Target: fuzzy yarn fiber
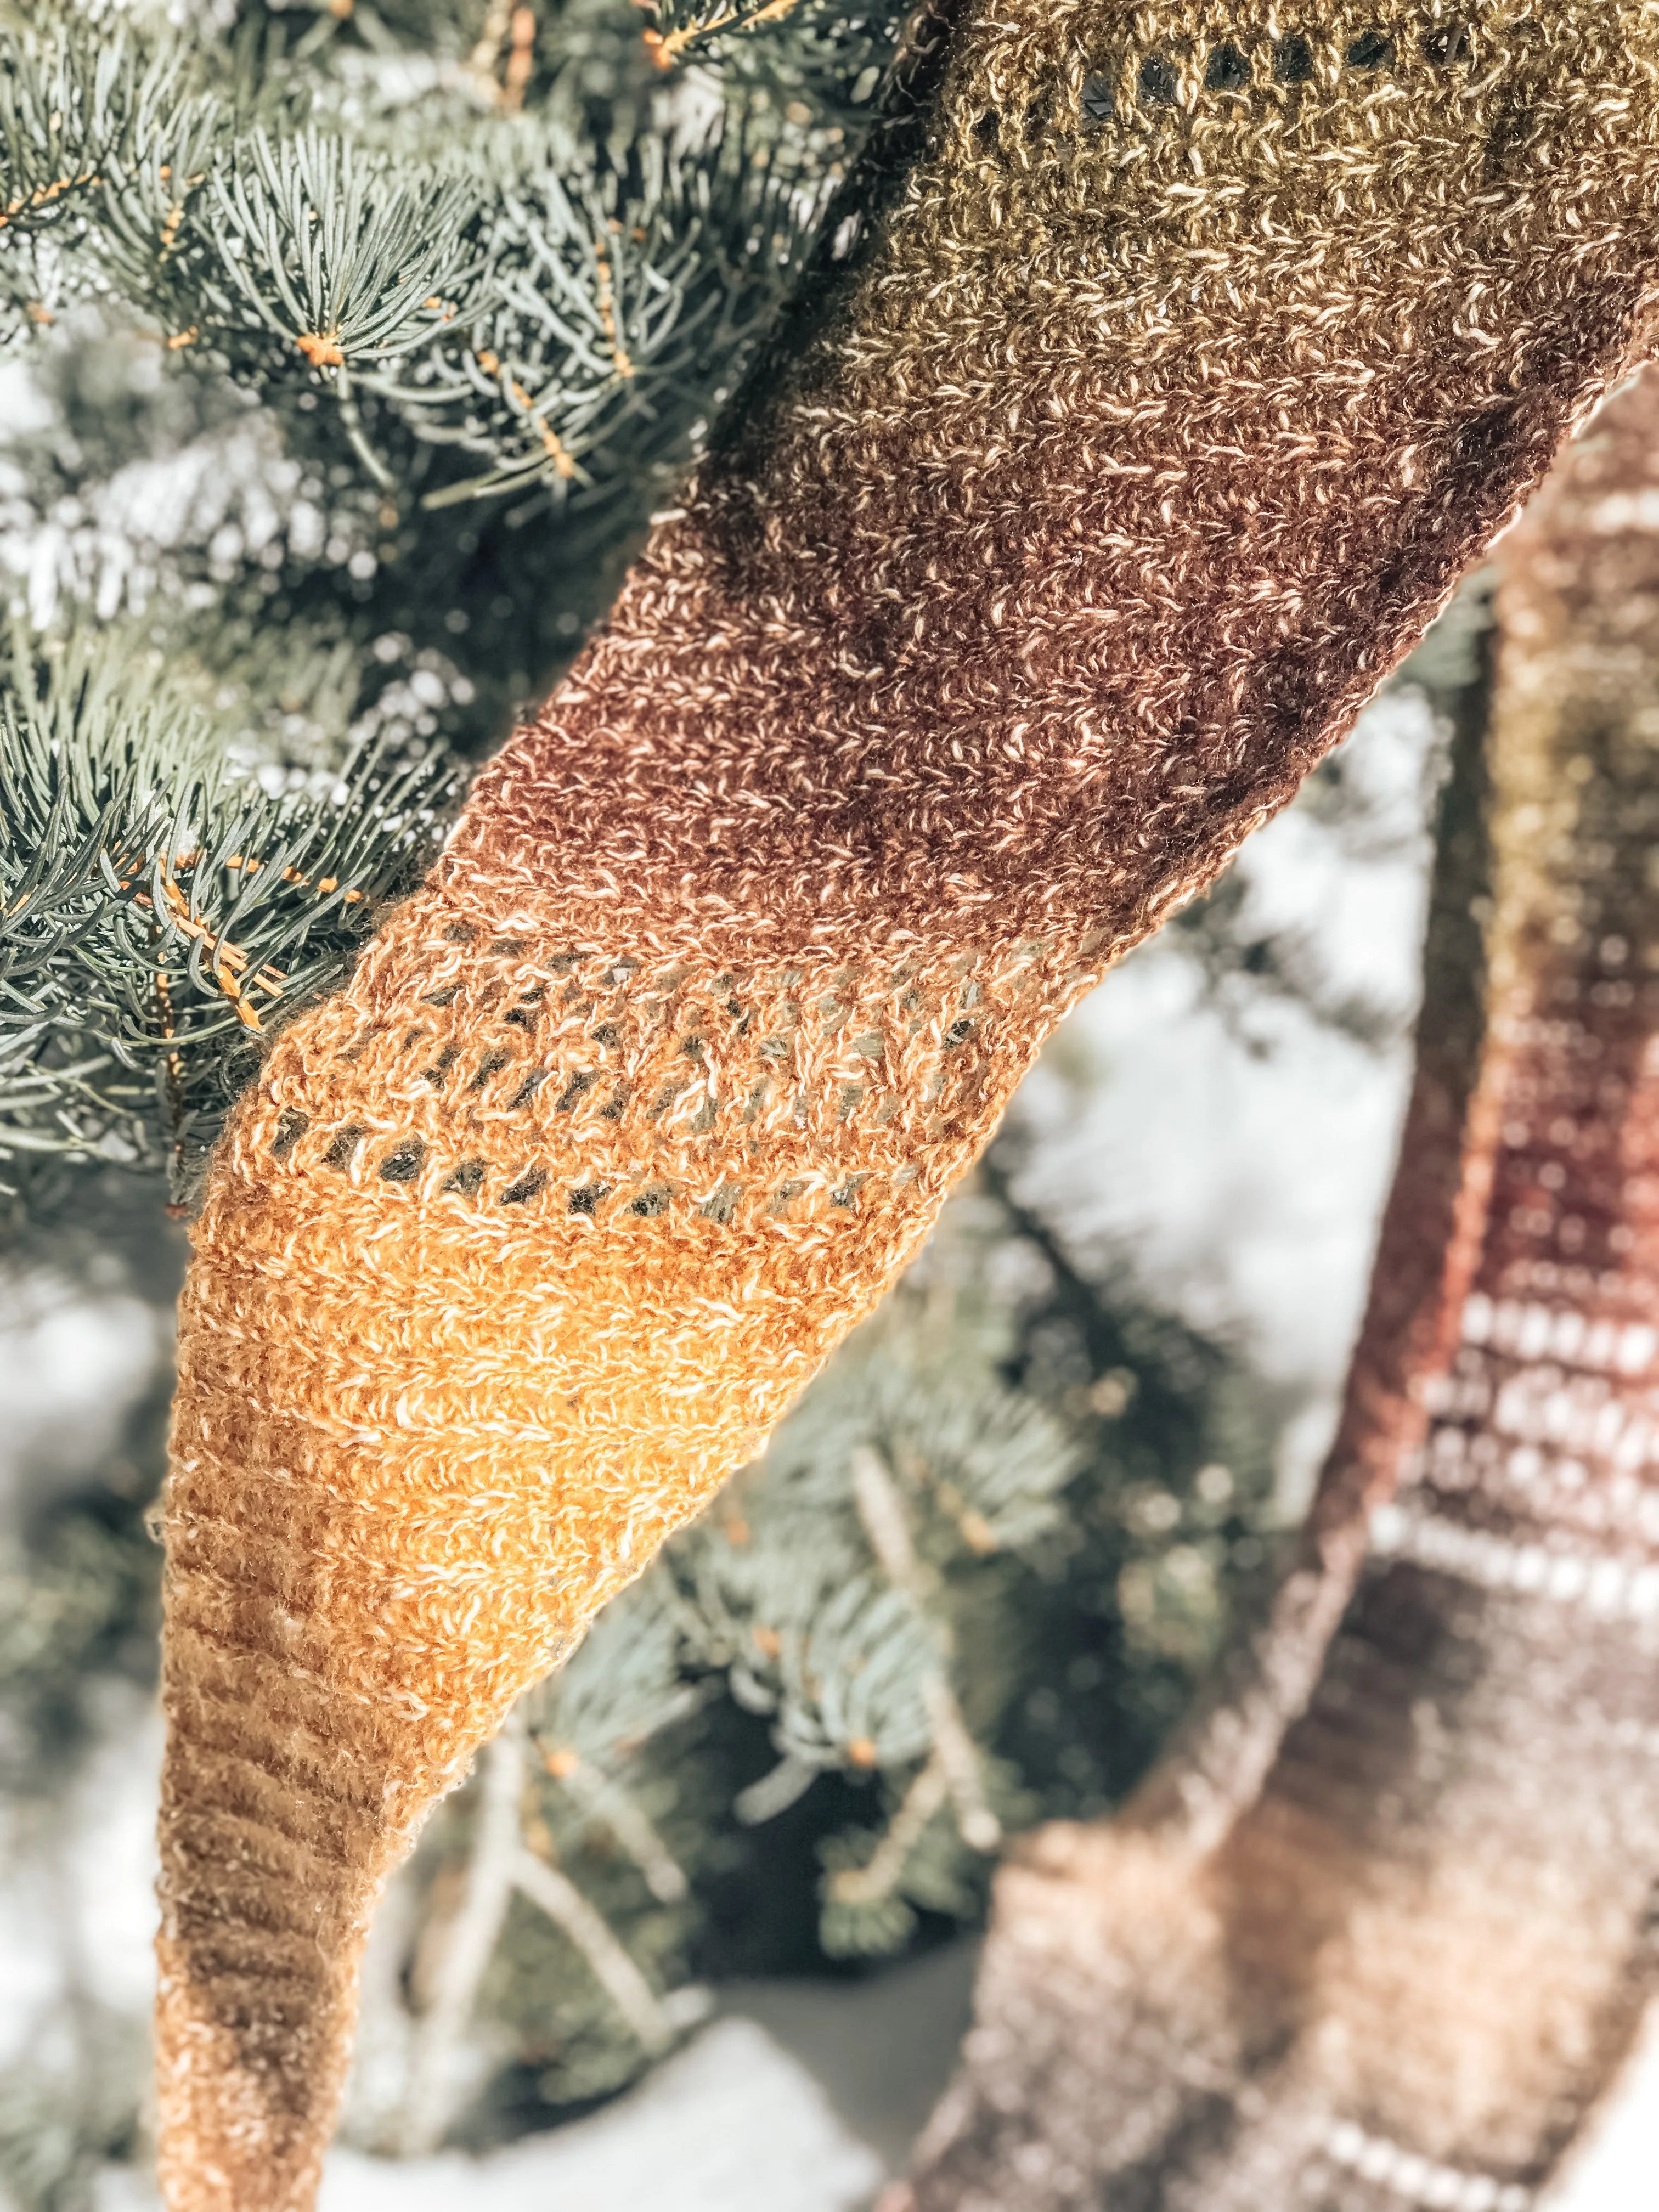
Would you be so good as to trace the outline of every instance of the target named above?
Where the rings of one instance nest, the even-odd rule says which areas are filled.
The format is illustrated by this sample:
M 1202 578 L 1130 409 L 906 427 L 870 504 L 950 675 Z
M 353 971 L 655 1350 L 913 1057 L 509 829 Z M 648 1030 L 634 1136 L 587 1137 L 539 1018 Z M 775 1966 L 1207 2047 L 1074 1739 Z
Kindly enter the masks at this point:
M 894 150 L 681 504 L 659 518 L 609 622 L 553 698 L 483 775 L 431 880 L 388 921 L 345 989 L 284 1030 L 221 1147 L 194 1238 L 167 1500 L 159 2064 L 163 2188 L 173 2212 L 301 2212 L 310 2202 L 346 2062 L 361 1938 L 384 1876 L 507 1707 L 740 1461 L 915 1249 L 1053 1024 L 1107 965 L 1204 884 L 1334 739 L 1547 464 L 1563 434 L 1644 349 L 1659 258 L 1659 17 L 1639 0 L 1428 0 L 1393 13 L 1338 0 L 1295 22 L 1233 1 L 975 0 L 924 32 L 909 143 Z

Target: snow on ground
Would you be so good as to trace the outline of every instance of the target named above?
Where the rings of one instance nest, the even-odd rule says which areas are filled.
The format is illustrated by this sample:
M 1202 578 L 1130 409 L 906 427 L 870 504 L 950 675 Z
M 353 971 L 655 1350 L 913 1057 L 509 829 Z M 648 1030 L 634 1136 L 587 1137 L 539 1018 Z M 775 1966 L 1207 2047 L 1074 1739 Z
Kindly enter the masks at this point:
M 555 2134 L 475 2160 L 452 2154 L 423 2160 L 414 2175 L 363 2157 L 341 2153 L 330 2161 L 319 2212 L 615 2212 L 617 2207 L 651 2203 L 661 2212 L 855 2212 L 881 2184 L 884 2170 L 874 2152 L 846 2130 L 813 2077 L 752 2021 L 732 2017 L 713 2026 L 622 2102 Z
M 319 2212 L 621 2212 L 621 2208 L 648 2205 L 653 2212 L 854 2212 L 868 2202 L 884 2179 L 882 2162 L 841 2122 L 813 2076 L 753 2021 L 733 2017 L 716 2022 L 627 2097 L 585 2120 L 482 2157 L 447 2154 L 398 2165 L 342 2151 L 330 2157 Z M 101 2177 L 95 2212 L 154 2212 L 155 2191 L 129 2171 L 111 2168 Z

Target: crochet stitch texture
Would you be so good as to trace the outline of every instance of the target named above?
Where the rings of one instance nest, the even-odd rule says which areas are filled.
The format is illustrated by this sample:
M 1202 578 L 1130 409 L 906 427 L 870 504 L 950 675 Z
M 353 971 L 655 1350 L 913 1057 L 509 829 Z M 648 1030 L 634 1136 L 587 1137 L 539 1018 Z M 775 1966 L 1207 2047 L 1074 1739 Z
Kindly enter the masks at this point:
M 1498 675 L 1486 755 L 1491 792 L 1490 994 L 1462 1129 L 1467 1262 L 1452 1269 L 1445 1340 L 1415 1345 L 1419 1437 L 1397 1460 L 1398 1494 L 1376 1498 L 1353 1601 L 1257 1781 L 1221 1832 L 1181 1834 L 1160 1785 L 1111 1825 L 1045 1831 L 1004 1874 L 964 2067 L 924 2141 L 915 2185 L 890 2191 L 882 2212 L 1269 2212 L 1531 2211 L 1627 2053 L 1656 1988 L 1653 1899 L 1659 1841 L 1659 369 L 1650 368 L 1599 414 L 1500 550 Z M 1407 1139 L 1389 1209 L 1397 1221 L 1437 1204 L 1442 1159 Z M 1431 1038 L 1464 1030 L 1460 976 L 1443 972 L 1424 1006 Z M 1384 1233 L 1372 1313 L 1411 1288 L 1413 1254 Z M 1339 1445 L 1316 1522 L 1353 1466 Z
M 839 243 L 769 367 L 629 574 L 613 616 L 548 705 L 480 780 L 440 867 L 370 945 L 348 988 L 284 1030 L 216 1158 L 185 1292 L 168 1504 L 159 2054 L 163 2185 L 173 2212 L 309 2205 L 347 2055 L 361 1936 L 384 1875 L 507 1708 L 757 1441 L 915 1248 L 1055 1020 L 1115 958 L 1207 880 L 1336 738 L 1587 408 L 1643 347 L 1659 254 L 1658 32 L 1639 0 L 1324 7 L 1292 23 L 1249 6 L 992 0 L 951 11 L 908 158 Z

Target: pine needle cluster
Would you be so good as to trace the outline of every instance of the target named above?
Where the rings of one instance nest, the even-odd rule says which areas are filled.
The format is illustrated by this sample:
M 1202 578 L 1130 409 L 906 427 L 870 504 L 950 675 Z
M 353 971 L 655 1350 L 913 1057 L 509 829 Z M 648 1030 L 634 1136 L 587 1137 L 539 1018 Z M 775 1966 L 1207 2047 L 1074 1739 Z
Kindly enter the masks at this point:
M 651 506 L 684 468 L 795 284 L 862 136 L 879 115 L 900 30 L 891 0 L 639 8 L 628 0 L 270 7 L 252 0 L 182 28 L 161 18 L 25 8 L 0 13 L 0 374 L 41 422 L 0 443 L 0 576 L 11 565 L 12 635 L 0 684 L 0 1182 L 38 1207 L 62 1201 L 64 1161 L 108 1158 L 169 1170 L 179 1204 L 270 1028 L 337 980 L 377 914 L 428 861 L 476 756 L 568 653 Z M 207 456 L 195 513 L 158 532 L 134 476 L 194 450 Z M 428 711 L 387 714 L 385 696 L 401 679 Z M 235 447 L 242 496 L 226 498 L 222 465 Z M 331 710 L 307 723 L 305 702 L 332 689 Z

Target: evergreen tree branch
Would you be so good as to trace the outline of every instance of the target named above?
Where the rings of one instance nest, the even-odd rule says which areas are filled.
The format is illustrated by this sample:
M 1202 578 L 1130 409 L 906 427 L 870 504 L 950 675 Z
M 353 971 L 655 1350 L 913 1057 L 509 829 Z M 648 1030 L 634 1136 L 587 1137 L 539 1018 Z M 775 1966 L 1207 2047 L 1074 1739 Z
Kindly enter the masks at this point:
M 386 897 L 409 884 L 435 852 L 458 776 L 441 755 L 394 758 L 370 745 L 321 783 L 272 792 L 217 750 L 204 717 L 177 702 L 122 649 L 120 637 L 76 638 L 49 651 L 19 632 L 0 683 L 0 1046 L 8 1079 L 0 1100 L 0 1163 L 29 1152 L 97 1154 L 171 1167 L 181 1191 L 248 1068 L 254 1040 L 270 1019 L 308 1000 L 339 976 Z
M 566 1875 L 528 1850 L 521 1847 L 512 1862 L 512 1879 L 516 1888 L 570 1939 L 643 2049 L 648 2055 L 658 2056 L 675 2039 L 675 2023 L 634 1960 L 601 1915 Z
M 986 1801 L 976 1750 L 950 1680 L 945 1662 L 950 1648 L 949 1630 L 941 1630 L 941 1659 L 924 1677 L 921 1689 L 933 1736 L 933 1756 L 939 1759 L 963 1838 L 974 1850 L 992 1851 L 1001 1839 L 1001 1826 Z M 927 1583 L 916 1559 L 903 1503 L 881 1452 L 866 1445 L 854 1451 L 850 1467 L 854 1496 L 865 1531 L 885 1574 L 921 1616 L 927 1613 Z
M 640 1869 L 653 1895 L 662 1904 L 681 1904 L 690 1893 L 685 1874 L 637 1800 L 613 1778 L 572 1753 L 544 1752 L 544 1763 L 550 1775 L 575 1798 L 588 1822 L 606 1827 Z
M 0 178 L 0 222 L 32 234 L 60 221 L 67 198 L 82 202 L 73 258 L 86 289 L 112 286 L 155 325 L 171 356 L 200 348 L 251 390 L 331 392 L 349 444 L 373 482 L 390 489 L 401 474 L 393 429 L 485 459 L 482 471 L 443 471 L 426 497 L 438 507 L 541 485 L 558 501 L 656 477 L 684 461 L 702 421 L 741 374 L 747 354 L 791 290 L 825 207 L 827 149 L 813 144 L 811 108 L 748 94 L 690 135 L 672 120 L 639 137 L 626 161 L 559 126 L 522 127 L 436 163 L 363 141 L 316 103 L 304 129 L 260 122 L 259 83 L 241 100 L 201 88 L 202 58 L 175 40 L 144 56 L 136 39 L 100 52 L 63 37 L 50 52 L 0 32 L 0 84 L 15 113 L 17 143 Z M 21 248 L 0 257 L 9 312 L 2 334 L 15 346 L 56 313 L 37 295 L 69 295 L 55 269 Z M 371 389 L 387 404 L 386 423 L 365 419 L 361 398 Z
M 829 1875 L 825 1893 L 830 1904 L 845 1908 L 867 1908 L 884 1903 L 897 1892 L 911 1858 L 931 1825 L 950 1799 L 950 1786 L 943 1758 L 937 1749 L 916 1772 L 871 1856 L 861 1865 L 840 1867 Z

